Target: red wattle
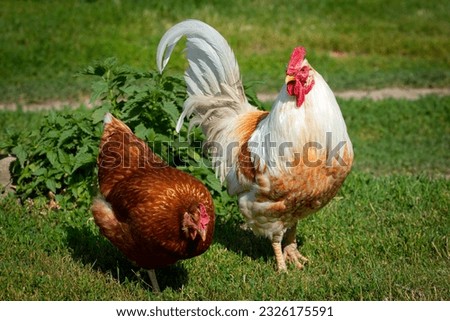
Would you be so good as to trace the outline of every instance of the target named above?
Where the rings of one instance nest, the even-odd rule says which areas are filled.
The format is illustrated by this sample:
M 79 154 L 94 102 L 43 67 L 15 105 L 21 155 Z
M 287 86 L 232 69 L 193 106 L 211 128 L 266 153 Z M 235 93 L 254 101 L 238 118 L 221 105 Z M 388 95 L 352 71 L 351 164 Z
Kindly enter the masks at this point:
M 286 73 L 288 75 L 294 76 L 295 80 L 293 80 L 287 84 L 287 90 L 288 94 L 292 96 L 296 96 L 296 104 L 298 108 L 303 104 L 305 97 L 309 92 L 312 88 L 314 84 L 314 80 L 312 79 L 309 84 L 307 84 L 311 68 L 307 65 L 301 67 L 306 54 L 306 51 L 304 47 L 296 47 L 293 52 L 290 59 Z

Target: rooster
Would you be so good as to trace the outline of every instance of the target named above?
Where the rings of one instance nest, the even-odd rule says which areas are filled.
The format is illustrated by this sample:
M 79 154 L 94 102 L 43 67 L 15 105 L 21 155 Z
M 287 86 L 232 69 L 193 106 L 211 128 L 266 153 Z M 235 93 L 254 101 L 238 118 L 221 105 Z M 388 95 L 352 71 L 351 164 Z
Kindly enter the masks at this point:
M 185 74 L 188 94 L 176 130 L 180 130 L 185 117 L 191 117 L 190 126 L 200 126 L 205 136 L 217 175 L 222 182 L 226 181 L 229 194 L 238 196 L 239 206 L 248 226 L 255 234 L 265 236 L 271 240 L 278 270 L 287 271 L 286 262 L 291 262 L 301 269 L 307 260 L 298 250 L 296 239 L 297 222 L 326 205 L 335 195 L 350 171 L 353 158 L 353 151 L 344 120 L 333 93 L 322 77 L 305 59 L 306 51 L 302 46 L 294 49 L 286 70 L 286 80 L 273 104 L 270 113 L 259 110 L 248 102 L 243 88 L 238 65 L 233 52 L 224 38 L 212 27 L 198 20 L 186 20 L 172 27 L 163 35 L 157 50 L 157 66 L 161 74 L 169 60 L 174 47 L 181 37 L 186 36 L 186 53 L 189 64 Z
M 104 130 L 101 140 L 98 161 L 98 176 L 101 196 L 95 199 L 91 208 L 95 221 L 103 235 L 129 259 L 139 266 L 148 270 L 154 292 L 160 292 L 154 269 L 161 268 L 181 260 L 191 258 L 201 254 L 208 249 L 212 241 L 214 229 L 215 216 L 212 198 L 209 192 L 203 184 L 191 175 L 169 166 L 160 158 L 122 122 L 108 113 L 104 118 Z

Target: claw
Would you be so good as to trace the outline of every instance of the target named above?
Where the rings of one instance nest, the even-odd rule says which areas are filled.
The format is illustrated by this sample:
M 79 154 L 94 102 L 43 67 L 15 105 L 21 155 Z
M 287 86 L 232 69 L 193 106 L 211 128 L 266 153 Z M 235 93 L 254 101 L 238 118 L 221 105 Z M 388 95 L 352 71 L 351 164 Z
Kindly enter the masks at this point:
M 297 248 L 297 244 L 296 243 L 293 243 L 286 245 L 283 250 L 283 254 L 285 261 L 292 263 L 299 269 L 303 269 L 304 265 L 308 262 L 308 260 L 305 256 L 301 255 Z

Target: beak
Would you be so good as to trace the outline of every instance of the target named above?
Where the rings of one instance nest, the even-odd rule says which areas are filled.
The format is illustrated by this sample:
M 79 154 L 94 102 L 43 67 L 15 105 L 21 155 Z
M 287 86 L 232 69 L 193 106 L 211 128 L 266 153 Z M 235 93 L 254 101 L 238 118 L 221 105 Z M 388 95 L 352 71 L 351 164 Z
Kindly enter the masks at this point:
M 201 238 L 203 242 L 206 240 L 206 233 L 207 233 L 206 229 L 201 229 L 203 230 L 199 230 L 199 233 Z
M 291 75 L 286 75 L 285 82 L 285 84 L 288 84 L 290 82 L 295 81 L 295 77 Z

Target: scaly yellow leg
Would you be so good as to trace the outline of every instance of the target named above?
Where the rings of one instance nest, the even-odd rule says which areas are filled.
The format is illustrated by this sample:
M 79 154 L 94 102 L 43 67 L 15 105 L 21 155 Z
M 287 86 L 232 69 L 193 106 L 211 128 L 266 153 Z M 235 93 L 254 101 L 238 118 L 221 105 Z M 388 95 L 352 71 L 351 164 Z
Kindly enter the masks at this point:
M 275 257 L 277 264 L 277 270 L 280 271 L 285 271 L 287 270 L 284 256 L 282 251 L 281 242 L 282 238 L 282 234 L 280 235 L 275 235 L 272 240 L 272 246 L 274 251 Z

